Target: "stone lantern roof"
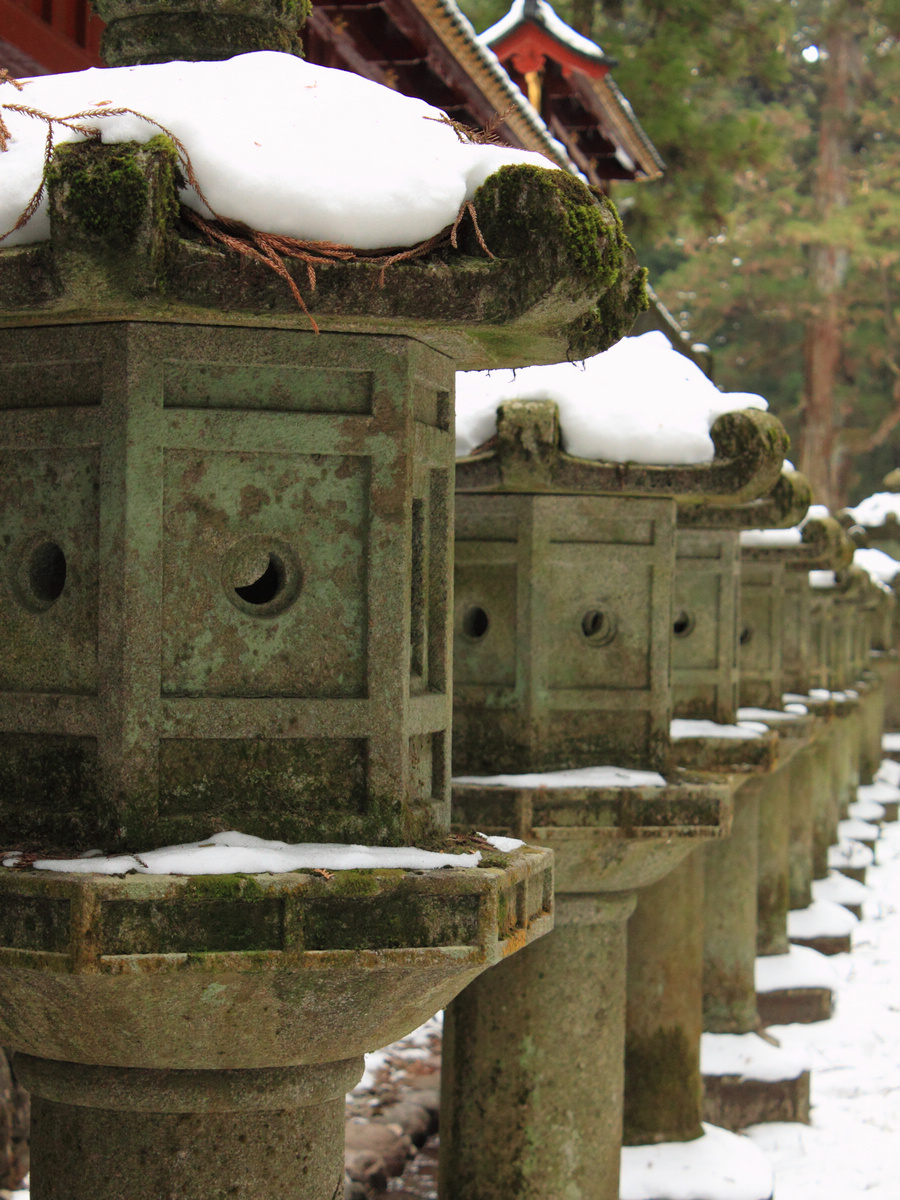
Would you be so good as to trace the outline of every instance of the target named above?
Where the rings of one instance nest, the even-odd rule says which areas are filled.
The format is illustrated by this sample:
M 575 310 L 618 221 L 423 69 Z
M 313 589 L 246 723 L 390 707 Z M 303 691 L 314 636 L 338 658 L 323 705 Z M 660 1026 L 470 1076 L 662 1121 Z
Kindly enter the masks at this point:
M 695 505 L 738 505 L 770 490 L 777 481 L 788 439 L 778 419 L 765 412 L 747 409 L 721 415 L 710 429 L 716 452 L 713 462 L 682 466 L 600 462 L 568 455 L 561 449 L 558 409 L 553 401 L 513 401 L 500 405 L 497 434 L 484 453 L 456 460 L 456 492 L 492 492 L 519 491 L 665 497 L 679 500 L 679 510 Z

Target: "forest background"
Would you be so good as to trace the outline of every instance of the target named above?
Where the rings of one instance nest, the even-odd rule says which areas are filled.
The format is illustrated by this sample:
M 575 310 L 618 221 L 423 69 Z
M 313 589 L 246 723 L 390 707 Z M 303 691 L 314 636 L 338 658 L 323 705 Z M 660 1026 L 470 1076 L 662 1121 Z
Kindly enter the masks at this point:
M 714 353 L 716 382 L 726 390 L 760 392 L 791 432 L 795 463 L 811 479 L 818 500 L 837 508 L 880 489 L 883 474 L 900 465 L 900 0 L 554 0 L 558 14 L 619 62 L 611 73 L 667 165 L 663 179 L 648 184 L 613 184 L 612 194 L 653 287 L 692 342 L 706 343 Z M 505 13 L 509 0 L 461 0 L 461 6 L 480 32 Z

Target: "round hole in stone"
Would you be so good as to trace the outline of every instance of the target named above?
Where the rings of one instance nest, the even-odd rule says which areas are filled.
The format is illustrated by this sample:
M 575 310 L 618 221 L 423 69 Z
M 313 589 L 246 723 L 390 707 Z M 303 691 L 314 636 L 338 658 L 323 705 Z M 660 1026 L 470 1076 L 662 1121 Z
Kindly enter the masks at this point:
M 689 636 L 692 632 L 694 628 L 694 620 L 692 615 L 686 611 L 682 610 L 677 614 L 673 623 L 673 632 L 676 637 L 683 638 Z
M 62 549 L 56 542 L 48 540 L 34 547 L 28 560 L 27 579 L 29 589 L 34 599 L 43 607 L 48 607 L 58 600 L 65 587 L 67 572 L 67 562 L 65 554 Z
M 258 577 L 246 585 L 235 587 L 234 592 L 247 603 L 257 606 L 269 604 L 276 600 L 284 588 L 285 582 L 285 572 L 284 565 L 276 555 L 270 553 L 264 570 Z
M 490 622 L 488 614 L 482 606 L 474 605 L 467 609 L 462 618 L 462 633 L 471 640 L 479 641 L 486 635 Z
M 590 644 L 598 646 L 607 644 L 616 636 L 616 623 L 607 612 L 600 608 L 593 608 L 588 610 L 583 614 L 580 625 L 581 631 L 584 637 Z
M 748 644 L 752 640 L 753 634 L 752 627 L 746 626 L 741 631 L 739 637 L 739 643 L 743 646 Z
M 224 592 L 231 603 L 246 615 L 260 618 L 275 616 L 287 609 L 297 598 L 301 590 L 303 574 L 297 554 L 286 541 L 265 536 L 254 535 L 237 541 L 227 552 L 223 560 L 221 580 Z

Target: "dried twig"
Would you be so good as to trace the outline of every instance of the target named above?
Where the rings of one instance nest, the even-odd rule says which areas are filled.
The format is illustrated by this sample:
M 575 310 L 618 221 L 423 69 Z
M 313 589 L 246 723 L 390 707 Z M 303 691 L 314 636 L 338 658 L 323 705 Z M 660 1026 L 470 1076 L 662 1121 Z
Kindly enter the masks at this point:
M 438 118 L 428 117 L 423 119 L 446 125 L 453 129 L 460 142 L 471 144 L 509 145 L 499 137 L 499 128 L 507 119 L 515 109 L 515 105 L 511 104 L 501 113 L 495 113 L 482 129 L 467 125 L 445 114 Z

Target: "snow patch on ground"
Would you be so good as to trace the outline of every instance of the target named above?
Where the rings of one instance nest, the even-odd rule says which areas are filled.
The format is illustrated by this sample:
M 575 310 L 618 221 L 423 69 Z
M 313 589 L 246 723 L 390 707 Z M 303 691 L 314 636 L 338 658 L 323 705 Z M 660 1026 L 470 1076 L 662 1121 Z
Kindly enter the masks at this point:
M 360 1094 L 370 1091 L 384 1075 L 396 1067 L 401 1067 L 411 1062 L 428 1058 L 439 1048 L 443 1024 L 443 1011 L 436 1014 L 408 1035 L 389 1046 L 365 1054 L 365 1069 L 362 1077 L 351 1094 Z
M 885 809 L 882 804 L 872 801 L 858 800 L 848 806 L 848 814 L 850 818 L 866 822 L 880 823 L 885 819 Z
M 771 1043 L 755 1033 L 737 1034 L 723 1034 L 703 1033 L 701 1040 L 701 1074 L 705 1076 L 735 1076 L 745 1079 L 764 1081 L 777 1081 L 795 1079 L 810 1067 L 808 1058 L 798 1051 L 788 1051 Z
M 859 841 L 849 840 L 842 840 L 836 845 L 832 845 L 828 850 L 827 860 L 829 868 L 839 869 L 844 868 L 859 869 L 870 866 L 874 861 L 873 851 Z
M 859 922 L 857 917 L 839 903 L 831 900 L 818 898 L 804 909 L 789 910 L 787 925 L 789 938 L 810 939 L 821 937 L 844 937 L 852 933 Z
M 708 430 L 720 414 L 742 408 L 766 409 L 766 401 L 753 394 L 720 392 L 692 361 L 675 351 L 664 334 L 655 331 L 622 340 L 607 351 L 588 360 L 512 370 L 461 372 L 456 376 L 456 455 L 468 455 L 495 434 L 498 405 L 506 400 L 553 400 L 559 407 L 563 448 L 568 454 L 593 460 L 673 465 L 703 463 L 714 459 L 714 447 Z
M 280 873 L 301 870 L 351 870 L 371 868 L 395 868 L 411 870 L 429 870 L 444 867 L 475 868 L 481 859 L 480 852 L 458 854 L 438 853 L 410 847 L 371 847 L 342 844 L 311 843 L 294 845 L 230 831 L 213 835 L 204 841 L 162 848 L 137 855 L 102 856 L 94 853 L 74 859 L 37 860 L 33 865 L 38 870 L 116 875 L 133 871 L 139 874 L 188 875 Z M 488 839 L 498 850 L 512 849 L 496 842 L 515 842 L 515 839 Z M 15 865 L 15 855 L 3 860 L 3 866 Z
M 215 212 L 263 231 L 310 240 L 329 240 L 363 249 L 414 245 L 454 222 L 460 206 L 501 165 L 523 162 L 556 169 L 542 154 L 461 142 L 440 110 L 350 72 L 322 67 L 288 54 L 257 52 L 218 62 L 180 62 L 89 70 L 27 79 L 21 94 L 6 86 L 0 98 L 61 117 L 97 107 L 130 108 L 158 122 L 184 143 L 204 195 Z M 3 114 L 13 139 L 0 158 L 0 234 L 12 228 L 39 185 L 43 168 L 46 124 L 6 109 Z M 129 114 L 93 117 L 81 123 L 98 128 L 103 142 L 148 141 L 161 129 Z M 45 199 L 35 216 L 3 245 L 41 241 L 51 235 Z M 181 193 L 183 202 L 207 217 L 211 212 L 190 187 Z M 85 136 L 56 125 L 54 142 L 83 141 Z
M 900 800 L 900 762 L 890 759 L 884 759 L 880 765 L 873 783 L 868 785 L 861 785 L 857 790 L 857 799 L 862 800 L 869 800 L 879 802 L 889 802 Z
M 838 825 L 838 833 L 841 840 L 846 839 L 866 842 L 877 840 L 879 833 L 879 827 L 863 820 L 855 818 L 849 818 L 840 821 Z
M 621 1162 L 620 1200 L 768 1200 L 773 1190 L 773 1173 L 766 1158 L 747 1138 L 704 1123 L 702 1137 L 689 1142 L 623 1147 Z
M 884 734 L 882 738 L 882 750 L 889 753 L 894 753 L 900 751 L 900 732 L 890 732 Z M 879 773 L 889 770 L 886 763 L 882 762 Z M 898 779 L 900 779 L 900 771 L 898 771 Z M 900 762 L 896 765 L 900 768 Z M 887 774 L 883 777 L 888 778 Z
M 812 884 L 812 894 L 814 900 L 825 900 L 844 905 L 862 905 L 871 894 L 871 890 L 868 886 L 837 871 L 831 870 L 826 878 L 819 880 L 814 880 Z
M 879 863 L 870 870 L 871 897 L 865 902 L 863 920 L 857 929 L 852 954 L 835 955 L 829 961 L 837 977 L 838 1004 L 831 1020 L 812 1024 L 775 1027 L 770 1030 L 786 1048 L 808 1054 L 811 1064 L 812 1124 L 764 1124 L 748 1131 L 754 1142 L 765 1151 L 775 1169 L 778 1200 L 897 1200 L 900 1190 L 900 1091 L 897 1066 L 900 1056 L 900 825 L 886 825 L 878 849 Z
M 761 734 L 767 732 L 767 726 L 761 723 L 748 722 L 736 725 L 720 724 L 709 720 L 675 718 L 670 723 L 670 739 L 675 740 L 694 738 L 749 740 L 757 739 Z
M 502 786 L 518 788 L 609 788 L 636 787 L 665 787 L 666 782 L 663 776 L 655 772 L 637 770 L 608 766 L 598 766 L 541 773 L 503 774 L 492 776 L 455 776 L 451 782 L 458 784 L 471 784 L 483 786 Z
M 830 958 L 809 947 L 792 945 L 786 954 L 757 957 L 755 965 L 755 983 L 757 992 L 764 993 L 789 989 L 808 988 L 835 988 L 838 979 Z

